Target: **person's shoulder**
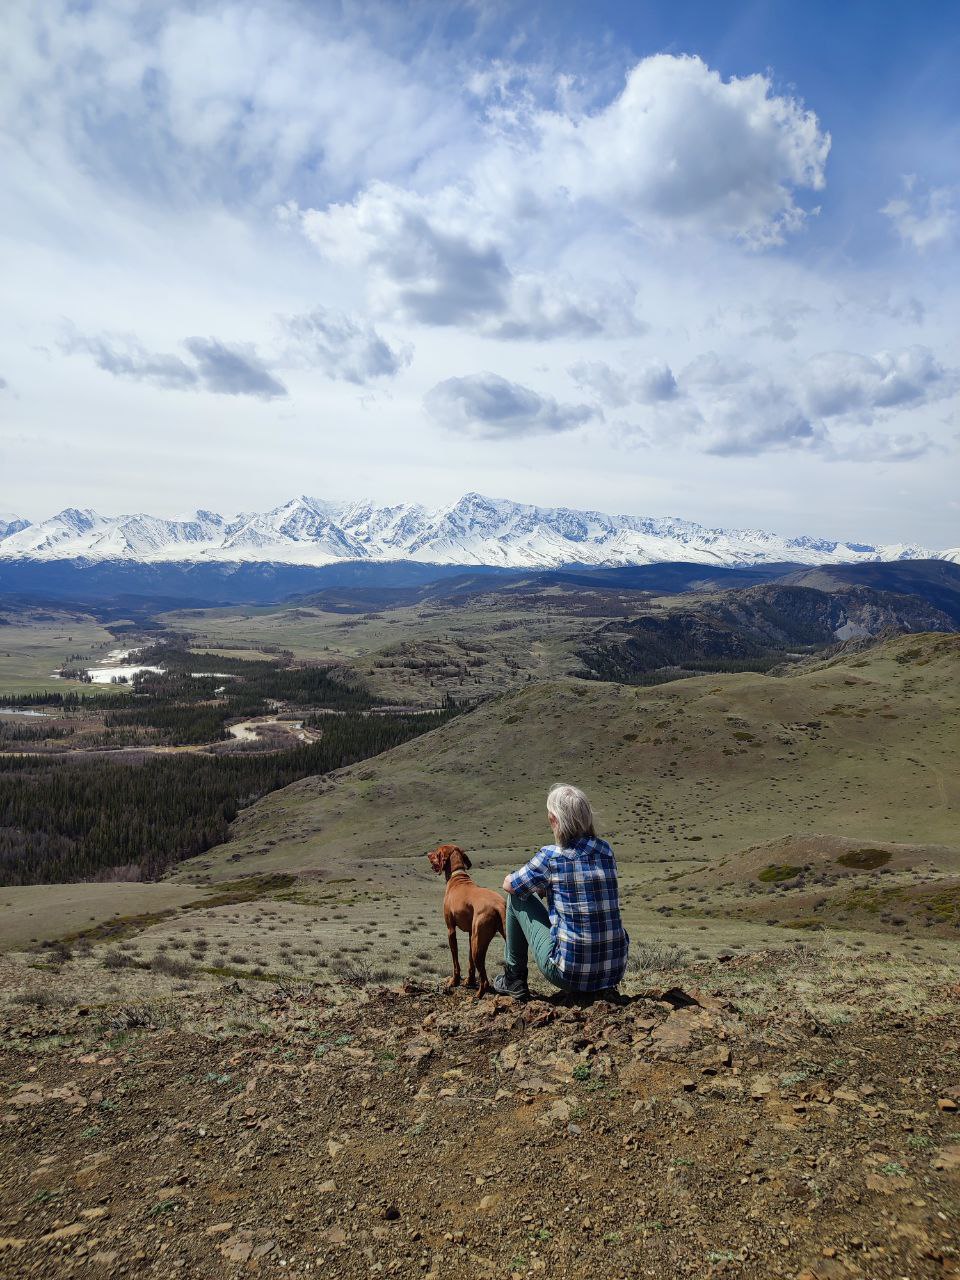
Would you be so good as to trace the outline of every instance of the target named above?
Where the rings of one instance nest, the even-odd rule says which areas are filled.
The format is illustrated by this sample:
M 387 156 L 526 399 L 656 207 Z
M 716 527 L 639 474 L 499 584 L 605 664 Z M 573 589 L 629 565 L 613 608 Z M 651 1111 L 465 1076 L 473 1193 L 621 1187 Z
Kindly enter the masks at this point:
M 609 842 L 599 837 L 589 837 L 589 846 L 591 850 L 603 856 L 612 858 L 614 856 L 612 847 Z
M 533 857 L 533 861 L 542 869 L 549 871 L 556 866 L 557 861 L 562 855 L 563 851 L 557 844 L 549 844 L 541 847 Z

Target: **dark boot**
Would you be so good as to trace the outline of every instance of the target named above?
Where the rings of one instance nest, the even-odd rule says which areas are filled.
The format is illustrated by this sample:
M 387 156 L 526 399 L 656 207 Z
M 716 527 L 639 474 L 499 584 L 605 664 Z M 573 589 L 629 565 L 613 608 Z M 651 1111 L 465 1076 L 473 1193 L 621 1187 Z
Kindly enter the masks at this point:
M 511 966 L 505 966 L 503 973 L 495 978 L 493 982 L 493 989 L 498 994 L 508 996 L 517 1000 L 524 1001 L 530 998 L 526 971 L 520 971 Z

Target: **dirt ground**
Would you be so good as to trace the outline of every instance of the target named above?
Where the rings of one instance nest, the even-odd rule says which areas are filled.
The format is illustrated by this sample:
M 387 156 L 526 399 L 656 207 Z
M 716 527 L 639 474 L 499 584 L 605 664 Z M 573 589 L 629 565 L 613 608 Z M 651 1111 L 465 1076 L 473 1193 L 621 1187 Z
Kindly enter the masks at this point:
M 941 1280 L 960 1272 L 960 984 L 941 968 L 920 970 L 901 1014 L 883 996 L 882 970 L 847 976 L 862 1002 L 841 1018 L 819 1018 L 788 998 L 800 980 L 820 982 L 822 959 L 803 944 L 687 968 L 680 985 L 633 979 L 622 1002 L 512 1001 L 414 986 L 359 988 L 229 981 L 151 999 L 118 988 L 81 1006 L 58 994 L 57 975 L 4 963 L 0 1125 L 4 1178 L 0 1187 L 0 1276 L 122 1276 L 235 1277 L 251 1275 L 474 1277 L 740 1277 L 744 1280 Z

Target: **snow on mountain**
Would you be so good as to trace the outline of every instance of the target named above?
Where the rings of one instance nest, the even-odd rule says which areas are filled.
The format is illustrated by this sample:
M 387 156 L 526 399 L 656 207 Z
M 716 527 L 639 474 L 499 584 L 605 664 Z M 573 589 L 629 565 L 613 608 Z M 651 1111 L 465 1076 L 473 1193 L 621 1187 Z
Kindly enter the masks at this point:
M 35 525 L 19 519 L 0 524 L 0 559 L 84 559 L 144 562 L 260 562 L 319 565 L 348 560 L 413 560 L 426 563 L 533 568 L 577 564 L 610 566 L 675 561 L 727 566 L 741 566 L 783 561 L 811 564 L 887 561 L 933 557 L 960 561 L 960 549 L 935 553 L 913 545 L 878 546 L 805 537 L 790 539 L 761 530 L 712 529 L 678 518 L 651 518 L 563 508 L 545 508 L 468 493 L 452 504 L 432 511 L 416 503 L 382 507 L 370 502 L 328 502 L 302 495 L 265 513 L 244 513 L 231 519 L 203 509 L 187 520 L 170 520 L 142 514 L 105 518 L 92 511 L 69 509 Z
M 369 557 L 366 548 L 342 529 L 337 522 L 339 507 L 304 496 L 261 515 L 242 517 L 228 526 L 221 548 L 232 559 L 262 559 L 311 564 L 321 564 L 340 560 L 363 559 Z M 262 553 L 281 547 L 285 554 L 275 555 Z
M 29 527 L 30 521 L 9 513 L 0 513 L 0 542 L 6 537 Z
M 112 523 L 93 511 L 68 508 L 39 524 L 29 524 L 0 541 L 0 549 L 5 557 L 20 555 L 59 559 L 84 554 L 86 547 L 98 531 Z

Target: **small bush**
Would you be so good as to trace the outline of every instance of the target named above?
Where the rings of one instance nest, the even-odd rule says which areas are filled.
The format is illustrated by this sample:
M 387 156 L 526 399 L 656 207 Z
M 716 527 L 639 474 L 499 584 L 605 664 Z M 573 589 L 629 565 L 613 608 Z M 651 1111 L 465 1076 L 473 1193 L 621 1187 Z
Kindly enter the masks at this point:
M 685 960 L 685 951 L 675 944 L 639 942 L 631 944 L 628 967 L 631 972 L 656 972 L 672 970 L 682 967 Z
M 32 1006 L 38 1009 L 50 1008 L 55 1002 L 54 998 L 49 992 L 41 990 L 16 993 L 12 998 L 12 1002 L 19 1005 Z
M 387 981 L 392 976 L 392 970 L 386 967 L 373 966 L 366 958 L 347 955 L 339 955 L 331 959 L 328 964 L 329 969 L 337 980 L 349 986 L 362 987 L 374 983 Z
M 102 966 L 106 969 L 111 971 L 126 968 L 133 967 L 135 963 L 131 956 L 115 948 L 113 948 L 105 953 L 102 960 Z
M 164 953 L 158 952 L 149 963 L 152 971 L 171 977 L 182 978 L 193 975 L 195 971 L 193 966 L 188 963 L 178 960 Z
M 57 964 L 61 964 L 72 959 L 73 954 L 69 946 L 60 940 L 43 942 L 43 948 L 51 962 Z

